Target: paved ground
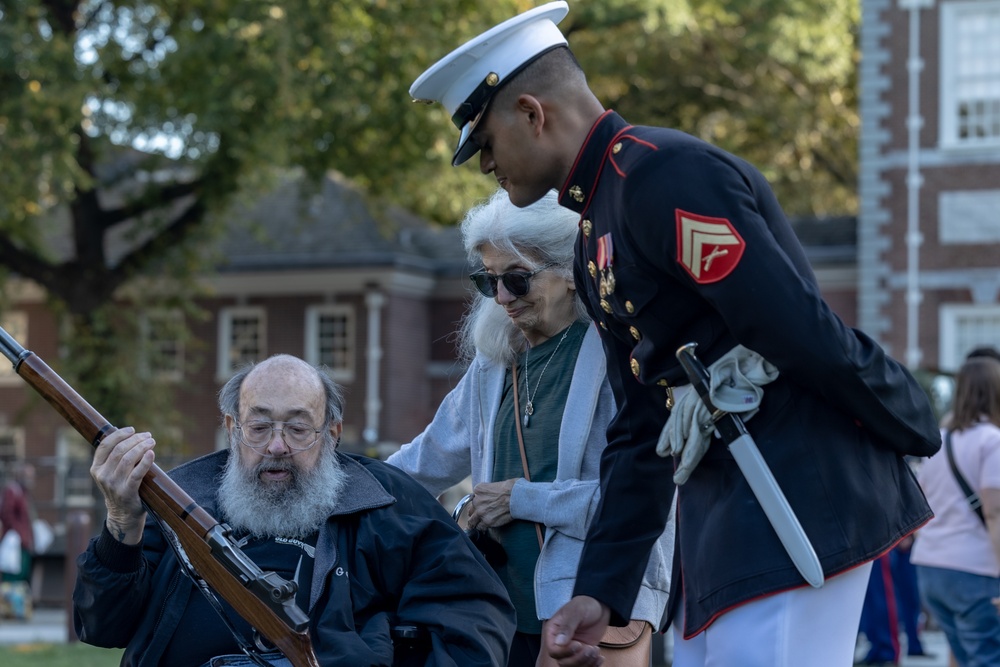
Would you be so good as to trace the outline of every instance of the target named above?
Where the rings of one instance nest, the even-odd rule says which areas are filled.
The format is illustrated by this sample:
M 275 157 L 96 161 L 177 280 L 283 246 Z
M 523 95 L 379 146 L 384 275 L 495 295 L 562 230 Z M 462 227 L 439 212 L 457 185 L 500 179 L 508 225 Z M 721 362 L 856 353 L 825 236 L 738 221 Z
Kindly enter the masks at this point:
M 904 667 L 947 667 L 949 650 L 946 639 L 939 630 L 925 631 L 920 635 L 924 650 L 930 655 L 926 657 L 910 657 L 905 655 L 905 646 L 903 647 L 900 665 Z M 856 657 L 860 659 L 866 655 L 867 645 L 862 637 L 859 643 Z M 905 645 L 905 636 L 901 640 Z
M 21 621 L 6 619 L 0 619 L 0 644 L 33 643 L 62 643 L 67 641 L 68 634 L 67 615 L 63 610 L 42 608 L 36 609 L 30 621 Z
M 36 609 L 31 621 L 0 620 L 0 644 L 33 643 L 61 643 L 67 641 L 68 634 L 67 615 L 63 610 L 42 608 Z M 932 655 L 928 657 L 909 657 L 904 655 L 900 663 L 901 667 L 947 667 L 947 645 L 943 635 L 938 631 L 925 631 L 922 638 L 925 650 Z M 856 655 L 859 659 L 864 657 L 867 646 L 862 638 L 858 645 Z M 669 647 L 665 653 L 669 657 Z

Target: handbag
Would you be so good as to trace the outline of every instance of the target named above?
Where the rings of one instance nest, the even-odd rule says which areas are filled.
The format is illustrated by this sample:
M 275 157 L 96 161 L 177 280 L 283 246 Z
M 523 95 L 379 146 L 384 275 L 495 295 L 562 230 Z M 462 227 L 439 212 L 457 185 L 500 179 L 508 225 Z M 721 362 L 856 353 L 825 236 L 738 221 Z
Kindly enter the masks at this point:
M 964 495 L 966 500 L 970 507 L 977 515 L 985 527 L 986 524 L 985 518 L 982 510 L 980 497 L 977 492 L 973 490 L 959 470 L 955 462 L 953 454 L 951 436 L 953 431 L 947 430 L 945 436 L 945 448 L 948 461 L 950 468 Z
M 626 627 L 608 627 L 598 644 L 601 654 L 604 659 L 603 667 L 647 667 L 651 664 L 652 632 L 652 627 L 648 622 L 641 620 L 632 620 Z M 556 662 L 543 648 L 536 667 L 558 667 Z M 541 635 L 545 637 L 547 621 L 544 621 Z
M 0 572 L 15 575 L 21 574 L 22 564 L 22 559 L 21 540 L 19 535 L 16 530 L 9 529 L 0 541 Z
M 651 647 L 652 627 L 648 622 L 641 620 L 632 620 L 626 627 L 609 627 L 599 643 L 600 652 L 604 659 L 604 667 L 648 667 L 651 660 Z
M 521 421 L 518 417 L 520 412 L 518 388 L 517 364 L 515 360 L 512 365 L 512 375 L 514 406 L 514 418 L 522 466 L 523 475 L 526 481 L 530 482 L 530 475 L 526 460 L 526 454 L 522 431 Z M 536 534 L 540 551 L 544 543 L 541 524 L 536 522 L 535 525 Z

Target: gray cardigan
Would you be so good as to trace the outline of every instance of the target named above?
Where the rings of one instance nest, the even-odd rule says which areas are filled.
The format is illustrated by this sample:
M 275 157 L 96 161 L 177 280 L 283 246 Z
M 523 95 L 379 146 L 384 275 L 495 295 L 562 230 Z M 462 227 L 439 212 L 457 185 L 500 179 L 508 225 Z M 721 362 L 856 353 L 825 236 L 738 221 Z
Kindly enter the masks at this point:
M 607 444 L 606 429 L 616 410 L 606 373 L 605 359 L 598 333 L 592 324 L 586 333 L 573 374 L 559 435 L 557 474 L 554 482 L 539 483 L 518 479 L 511 493 L 511 516 L 545 525 L 544 543 L 535 571 L 536 612 L 542 621 L 549 618 L 572 597 L 573 584 L 586 533 L 600 496 L 599 479 L 600 456 Z M 473 484 L 491 481 L 494 459 L 494 426 L 504 387 L 505 368 L 478 354 L 455 389 L 444 399 L 430 425 L 410 443 L 388 458 L 388 463 L 403 469 L 436 496 L 471 475 Z M 653 547 L 631 618 L 646 621 L 658 628 L 666 605 L 673 551 L 674 525 L 672 514 L 665 530 Z

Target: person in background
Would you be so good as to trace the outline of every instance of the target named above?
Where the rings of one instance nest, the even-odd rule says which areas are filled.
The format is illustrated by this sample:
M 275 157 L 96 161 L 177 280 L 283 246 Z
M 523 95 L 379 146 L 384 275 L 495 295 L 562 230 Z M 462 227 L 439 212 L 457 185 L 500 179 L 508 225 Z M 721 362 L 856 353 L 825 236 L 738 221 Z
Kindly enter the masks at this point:
M 504 663 L 514 628 L 514 612 L 502 583 L 440 504 L 409 477 L 377 460 L 338 452 L 337 445 L 342 428 L 343 402 L 341 390 L 323 370 L 290 355 L 278 355 L 238 371 L 220 391 L 219 404 L 230 448 L 184 463 L 170 475 L 204 509 L 231 527 L 233 537 L 244 553 L 261 567 L 297 584 L 296 604 L 310 615 L 309 633 L 320 664 L 326 667 L 388 666 L 397 664 L 391 628 L 411 624 L 426 633 L 416 656 L 420 664 L 491 667 Z M 110 432 L 97 448 L 91 471 L 109 510 L 104 528 L 78 559 L 78 576 L 73 596 L 73 620 L 80 640 L 101 647 L 125 647 L 122 667 L 184 667 L 261 664 L 239 654 L 253 630 L 226 602 L 220 601 L 235 634 L 180 567 L 155 519 L 147 516 L 138 494 L 139 483 L 154 461 L 153 437 L 129 427 Z M 272 664 L 285 667 L 291 663 L 280 655 L 270 656 Z
M 917 533 L 911 557 L 916 567 L 922 600 L 945 634 L 958 667 L 981 667 L 1000 664 L 1000 617 L 993 602 L 1000 594 L 1000 362 L 988 355 L 977 355 L 967 359 L 957 374 L 954 403 L 944 426 L 945 454 L 929 458 L 920 468 L 919 481 L 936 516 Z M 975 496 L 970 500 L 962 489 L 960 477 Z
M 1000 362 L 1000 350 L 992 346 L 980 346 L 972 350 L 966 355 L 966 360 L 978 357 L 985 357 L 994 359 Z
M 899 640 L 900 624 L 907 638 L 906 651 L 907 656 L 927 656 L 921 640 L 919 623 L 921 612 L 921 606 L 914 567 L 909 560 L 914 536 L 908 536 L 888 553 L 875 560 L 870 578 L 860 621 L 860 630 L 867 638 L 869 647 L 864 658 L 855 665 L 898 665 L 901 651 Z
M 22 555 L 22 564 L 20 573 L 3 573 L 3 581 L 30 581 L 34 548 L 34 537 L 32 525 L 34 510 L 31 499 L 31 493 L 34 486 L 35 476 L 34 466 L 24 461 L 17 461 L 12 467 L 10 479 L 4 487 L 0 504 L 0 524 L 3 528 L 0 537 L 8 531 L 15 531 L 20 538 Z
M 910 373 L 864 333 L 845 326 L 824 300 L 808 259 L 763 174 L 744 160 L 680 131 L 631 124 L 599 102 L 557 25 L 570 9 L 562 0 L 533 8 L 480 34 L 427 69 L 409 88 L 413 99 L 441 102 L 460 133 L 452 164 L 459 165 L 479 153 L 479 171 L 494 177 L 516 206 L 527 206 L 557 188 L 561 204 L 580 215 L 574 271 L 576 288 L 600 332 L 617 409 L 602 458 L 600 499 L 581 556 L 572 599 L 548 621 L 544 640 L 548 652 L 566 667 L 600 664 L 599 642 L 609 624 L 623 625 L 632 611 L 650 549 L 665 528 L 676 495 L 679 564 L 671 588 L 682 636 L 674 641 L 674 667 L 722 664 L 769 667 L 780 663 L 839 667 L 852 661 L 870 563 L 932 516 L 903 456 L 928 456 L 940 449 L 940 436 L 928 397 Z M 725 409 L 740 414 L 819 558 L 823 587 L 810 587 L 787 552 L 723 441 L 713 436 L 712 415 L 691 389 L 675 352 L 693 341 L 715 384 L 713 399 L 729 394 Z
M 471 210 L 462 224 L 463 241 L 471 263 L 480 268 L 471 276 L 478 292 L 462 322 L 459 345 L 470 366 L 461 381 L 445 399 L 427 429 L 386 460 L 410 474 L 435 496 L 471 474 L 475 488 L 468 521 L 471 528 L 487 528 L 507 553 L 507 562 L 497 568 L 517 608 L 518 627 L 508 664 L 513 667 L 548 664 L 540 651 L 543 622 L 570 599 L 583 541 L 599 498 L 599 460 L 607 443 L 606 430 L 615 410 L 598 334 L 583 310 L 572 278 L 573 244 L 577 232 L 576 215 L 559 205 L 554 191 L 522 210 L 512 205 L 501 189 L 488 202 Z M 654 544 L 630 618 L 632 630 L 649 649 L 652 628 L 660 622 L 667 599 L 673 535 L 672 522 Z M 519 438 L 523 439 L 527 475 L 522 465 Z

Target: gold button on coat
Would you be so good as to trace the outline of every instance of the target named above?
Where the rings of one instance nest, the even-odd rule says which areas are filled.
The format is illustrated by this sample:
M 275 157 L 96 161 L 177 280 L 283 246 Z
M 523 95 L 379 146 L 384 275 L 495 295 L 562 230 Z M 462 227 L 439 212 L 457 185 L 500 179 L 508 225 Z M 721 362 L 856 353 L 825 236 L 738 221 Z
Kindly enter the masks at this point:
M 612 151 L 614 155 L 615 154 L 619 153 L 622 148 L 622 142 L 618 142 L 612 147 Z
M 638 377 L 640 372 L 640 368 L 639 363 L 636 359 L 632 358 L 630 362 L 631 369 L 634 375 L 634 376 Z
M 631 301 L 627 300 L 625 304 L 626 311 L 630 314 L 634 313 L 634 307 Z
M 589 237 L 592 231 L 592 226 L 593 228 L 592 222 L 588 219 L 584 219 L 581 224 L 583 232 L 585 236 Z
M 632 326 L 630 326 L 629 330 L 634 339 L 638 341 L 639 340 L 641 339 L 641 335 L 639 331 L 636 327 Z
M 596 265 L 594 261 L 588 261 L 588 270 L 592 278 L 596 277 L 597 273 L 597 269 Z
M 612 308 L 608 302 L 604 299 L 601 299 L 600 304 L 602 308 L 606 313 L 610 313 L 612 312 Z
M 583 191 L 581 187 L 577 185 L 573 185 L 568 191 L 570 195 L 575 201 L 580 202 L 584 202 L 584 195 Z

